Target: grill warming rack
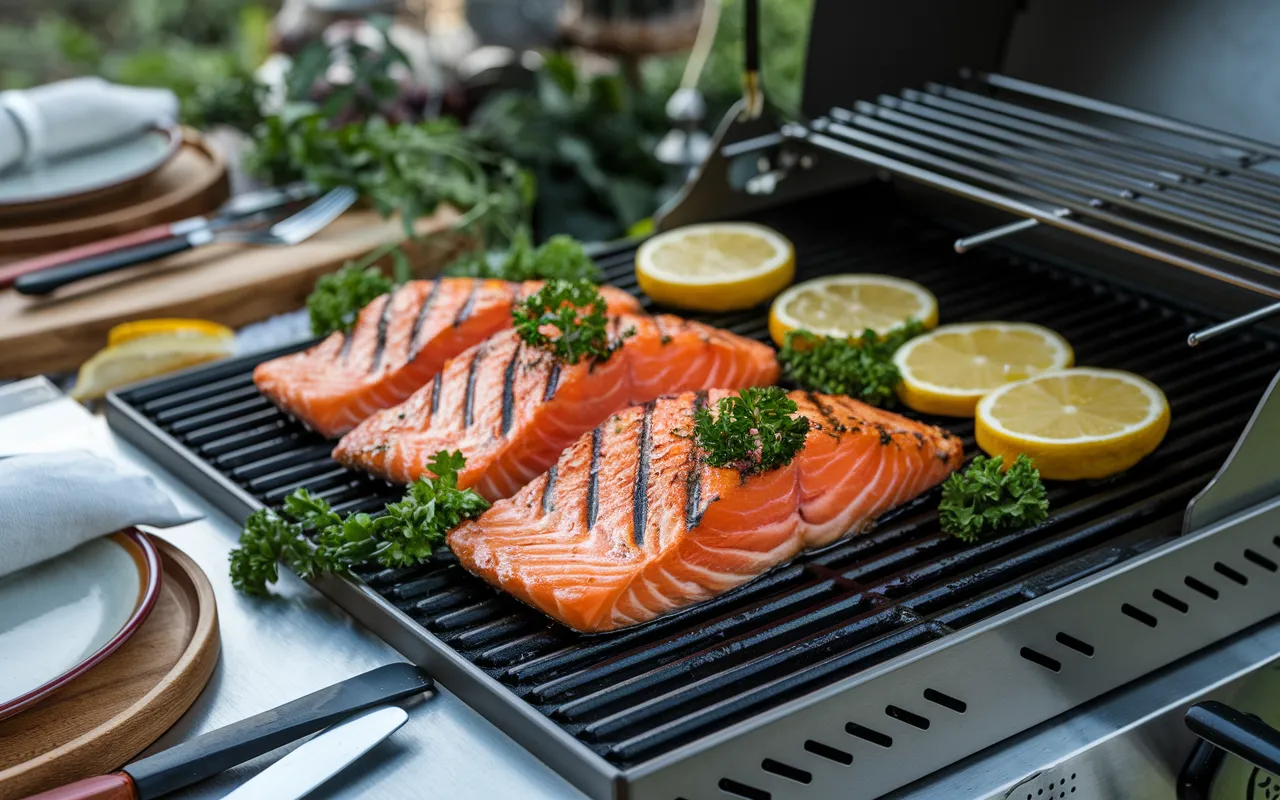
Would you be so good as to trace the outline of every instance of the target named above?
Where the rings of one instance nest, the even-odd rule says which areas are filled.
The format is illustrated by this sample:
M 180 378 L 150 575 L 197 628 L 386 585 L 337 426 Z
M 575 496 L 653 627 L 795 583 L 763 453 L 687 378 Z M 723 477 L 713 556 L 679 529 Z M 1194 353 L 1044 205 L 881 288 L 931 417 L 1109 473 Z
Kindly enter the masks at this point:
M 960 86 L 936 83 L 840 108 L 806 125 L 787 123 L 780 133 L 899 176 L 1015 214 L 1020 220 L 956 240 L 954 247 L 961 253 L 988 242 L 1045 224 L 1274 298 L 1280 298 L 1280 175 L 1265 170 L 1280 157 L 1280 147 L 1001 75 L 962 70 Z M 1191 346 L 1280 312 L 1280 301 L 1236 318 L 1187 335 Z M 1238 272 L 1225 270 L 1213 262 L 1244 268 Z M 751 149 L 743 142 L 733 152 Z
M 822 273 L 872 270 L 918 280 L 933 289 L 948 322 L 997 318 L 1041 321 L 1069 337 L 1082 363 L 1135 370 L 1163 385 L 1172 404 L 1174 424 L 1163 447 L 1126 476 L 1103 482 L 1051 485 L 1052 516 L 1045 525 L 965 546 L 937 530 L 935 494 L 883 520 L 875 531 L 816 552 L 684 614 L 608 636 L 578 636 L 484 585 L 447 558 L 410 569 L 361 572 L 362 582 L 324 579 L 317 586 L 593 798 L 744 800 L 879 795 L 910 782 L 1280 611 L 1280 537 L 1273 541 L 1280 505 L 1256 508 L 1234 522 L 1182 536 L 1183 509 L 1222 464 L 1280 363 L 1280 353 L 1269 340 L 1237 333 L 1171 359 L 1167 344 L 1207 320 L 1060 269 L 979 251 L 959 270 L 944 231 L 889 211 L 893 198 L 881 187 L 867 186 L 841 196 L 781 208 L 758 218 L 794 239 L 801 279 Z M 250 371 L 266 355 L 221 363 L 109 396 L 107 414 L 112 427 L 237 520 L 305 485 L 343 510 L 376 510 L 400 490 L 331 462 L 330 445 L 278 411 L 254 390 Z M 765 315 L 756 310 L 706 321 L 765 341 Z M 630 250 L 601 257 L 609 281 L 635 292 Z M 947 424 L 974 453 L 972 421 L 930 420 Z

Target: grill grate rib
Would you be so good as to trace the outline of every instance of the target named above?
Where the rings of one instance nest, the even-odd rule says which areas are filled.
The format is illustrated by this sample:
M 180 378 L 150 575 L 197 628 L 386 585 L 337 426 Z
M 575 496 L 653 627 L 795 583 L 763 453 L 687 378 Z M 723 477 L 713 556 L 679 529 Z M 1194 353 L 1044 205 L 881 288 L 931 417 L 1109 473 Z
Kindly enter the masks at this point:
M 1178 535 L 1185 503 L 1218 469 L 1280 361 L 1272 343 L 1252 335 L 1227 336 L 1192 352 L 1182 343 L 1205 319 L 1061 270 L 987 252 L 955 256 L 945 231 L 888 209 L 880 194 L 864 191 L 781 209 L 761 218 L 796 241 L 801 278 L 833 272 L 879 271 L 919 281 L 936 293 L 944 322 L 1003 318 L 1048 324 L 1073 343 L 1079 363 L 1138 371 L 1163 386 L 1173 407 L 1173 425 L 1163 447 L 1124 476 L 1104 481 L 1049 485 L 1053 515 L 1035 530 L 1006 533 L 969 547 L 939 532 L 934 493 L 887 516 L 875 531 L 808 555 L 724 596 L 635 629 L 599 636 L 575 635 L 465 573 L 448 555 L 416 568 L 370 571 L 362 576 L 374 590 L 607 760 L 622 767 L 640 763 L 693 739 L 996 614 Z M 394 486 L 336 466 L 328 457 L 329 445 L 258 397 L 250 377 L 259 357 L 234 361 L 125 393 L 121 398 L 221 475 L 271 505 L 302 485 L 318 491 L 340 510 L 371 510 L 400 495 Z M 767 339 L 766 320 L 759 310 L 706 320 L 755 338 Z M 636 292 L 629 250 L 601 259 L 610 283 Z M 953 430 L 973 453 L 973 421 L 930 419 Z M 963 704 L 943 696 L 931 713 L 963 713 Z M 847 753 L 813 741 L 811 751 L 840 762 Z M 884 730 L 915 722 L 894 717 L 883 721 Z

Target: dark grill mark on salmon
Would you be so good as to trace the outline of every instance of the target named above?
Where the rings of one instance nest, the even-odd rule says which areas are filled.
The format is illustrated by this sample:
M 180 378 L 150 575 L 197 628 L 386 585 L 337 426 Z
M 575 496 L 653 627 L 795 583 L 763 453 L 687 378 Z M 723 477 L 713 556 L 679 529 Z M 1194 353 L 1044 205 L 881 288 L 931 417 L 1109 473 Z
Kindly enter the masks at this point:
M 588 488 L 586 501 L 587 505 L 587 529 L 593 528 L 596 522 L 598 514 L 598 482 L 603 430 L 603 426 L 597 426 L 592 433 L 592 441 Z
M 344 340 L 339 355 L 341 362 L 345 364 L 351 348 L 354 338 L 355 331 L 354 328 L 352 330 L 344 334 Z
M 398 287 L 388 294 L 378 321 L 376 342 L 369 372 L 376 372 L 382 362 L 386 345 L 387 330 L 394 307 L 394 302 L 400 287 Z
M 434 417 L 438 409 L 439 405 L 440 394 L 442 386 L 443 372 L 438 372 L 433 380 L 431 403 L 431 416 Z
M 554 398 L 559 380 L 561 367 L 559 360 L 556 360 L 549 372 L 545 392 L 544 390 L 543 402 L 549 402 Z
M 421 328 L 430 311 L 434 305 L 443 281 L 435 280 L 415 318 L 408 340 L 407 360 L 412 361 L 420 351 L 416 344 Z
M 633 541 L 637 547 L 643 547 L 648 507 L 648 492 L 650 465 L 652 453 L 652 418 L 656 402 L 645 402 L 640 433 L 638 463 L 635 484 L 633 488 Z
M 469 365 L 467 381 L 464 398 L 464 427 L 470 427 L 473 422 L 475 384 L 477 376 L 478 366 L 488 349 L 487 341 L 477 347 Z
M 835 417 L 832 412 L 832 409 L 823 405 L 813 392 L 806 392 L 805 397 L 819 412 L 828 425 L 831 432 L 837 434 L 845 430 L 844 426 Z
M 518 342 L 504 372 L 504 383 L 502 401 L 501 435 L 505 437 L 509 432 L 513 421 L 514 401 L 514 381 L 516 373 L 516 368 L 522 349 L 522 343 Z
M 557 476 L 557 465 L 553 464 L 549 469 L 547 473 L 547 481 L 544 488 L 541 500 L 541 506 L 543 513 L 548 513 L 552 511 L 554 507 L 554 493 Z
M 482 281 L 476 279 L 472 283 L 466 300 L 459 310 L 452 324 L 455 328 L 470 318 L 473 311 L 478 291 Z
M 699 508 L 701 499 L 701 457 L 695 441 L 690 447 L 688 478 L 687 476 L 685 519 L 687 529 L 693 529 L 700 523 L 702 514 Z M 707 394 L 704 390 L 696 393 L 693 401 L 690 419 L 692 425 L 698 411 L 707 407 Z

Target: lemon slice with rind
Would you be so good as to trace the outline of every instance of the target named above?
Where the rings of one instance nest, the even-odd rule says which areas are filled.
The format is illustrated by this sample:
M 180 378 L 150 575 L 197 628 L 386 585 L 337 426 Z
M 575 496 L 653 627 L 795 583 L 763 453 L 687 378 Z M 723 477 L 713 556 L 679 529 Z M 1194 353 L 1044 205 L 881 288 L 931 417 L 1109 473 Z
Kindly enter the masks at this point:
M 637 250 L 635 270 L 640 288 L 656 302 L 668 306 L 706 311 L 726 311 L 747 309 L 764 303 L 792 282 L 795 271 L 794 247 L 788 240 L 772 229 L 752 223 L 726 222 L 685 226 L 655 236 L 645 241 Z
M 1004 385 L 1046 372 L 1072 366 L 1074 355 L 1067 341 L 1050 329 L 1030 323 L 983 322 L 945 325 L 908 341 L 895 353 L 894 362 L 903 378 L 898 388 L 899 397 L 905 405 L 920 412 L 951 416 L 971 416 L 978 402 L 983 396 Z
M 938 317 L 936 297 L 924 287 L 914 282 L 889 276 L 872 274 L 845 274 L 818 278 L 792 286 L 777 297 L 771 307 L 769 322 L 770 335 L 780 348 L 785 345 L 786 335 L 793 330 L 805 330 L 823 337 L 857 338 L 870 329 L 882 335 L 903 325 L 910 319 L 917 319 L 928 329 L 936 325 Z
M 140 320 L 123 323 L 115 326 L 108 332 L 108 346 L 116 346 L 135 339 L 164 334 L 185 334 L 232 339 L 235 335 L 233 330 L 223 325 L 208 320 L 176 318 L 157 318 Z
M 152 334 L 101 350 L 81 366 L 72 395 L 77 401 L 99 398 L 112 389 L 179 369 L 230 356 L 234 351 L 234 339 L 221 336 L 211 336 L 187 333 Z
M 1029 456 L 1045 479 L 1072 480 L 1105 478 L 1131 468 L 1160 444 L 1170 425 L 1170 410 L 1164 394 L 1154 383 L 1131 373 L 1108 369 L 1076 368 L 1045 374 L 1002 387 L 984 397 L 977 406 L 975 434 L 978 445 L 990 455 L 1001 455 L 1008 464 L 1021 452 Z

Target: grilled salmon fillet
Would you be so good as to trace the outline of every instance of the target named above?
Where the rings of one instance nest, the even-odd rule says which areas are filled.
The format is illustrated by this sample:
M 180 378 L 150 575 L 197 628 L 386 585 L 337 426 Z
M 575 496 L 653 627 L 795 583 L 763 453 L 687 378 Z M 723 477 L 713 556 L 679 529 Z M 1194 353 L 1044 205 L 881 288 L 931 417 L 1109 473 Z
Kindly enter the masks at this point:
M 572 628 L 585 632 L 602 632 L 633 625 L 710 598 L 746 582 L 805 551 L 869 529 L 880 515 L 938 484 L 962 464 L 962 442 L 945 431 L 843 397 L 796 392 L 789 394 L 811 425 L 804 447 L 789 465 L 744 479 L 737 471 L 707 466 L 691 436 L 695 409 L 732 393 L 716 391 L 667 397 L 619 412 L 573 444 L 545 474 L 448 535 L 450 547 L 465 568 Z
M 449 362 L 433 381 L 402 404 L 373 415 L 341 440 L 332 455 L 337 461 L 403 484 L 429 474 L 426 463 L 439 450 L 462 450 L 467 464 L 459 475 L 459 487 L 471 487 L 491 501 L 508 496 L 552 465 L 564 448 L 619 409 L 669 393 L 715 387 L 741 388 L 775 383 L 780 370 L 772 347 L 722 330 L 669 315 L 650 317 L 623 315 L 609 318 L 611 339 L 630 329 L 635 329 L 603 363 L 585 359 L 574 365 L 564 364 L 545 351 L 526 345 L 514 330 L 502 331 Z
M 349 336 L 337 331 L 309 350 L 266 361 L 254 370 L 254 381 L 260 391 L 285 411 L 328 438 L 338 438 L 376 411 L 396 405 L 432 379 L 447 361 L 496 332 L 512 326 L 511 307 L 542 287 L 543 281 L 516 282 L 471 278 L 443 278 L 435 280 L 408 282 L 373 301 L 361 311 Z M 640 313 L 639 302 L 626 292 L 612 287 L 600 287 L 610 313 Z

